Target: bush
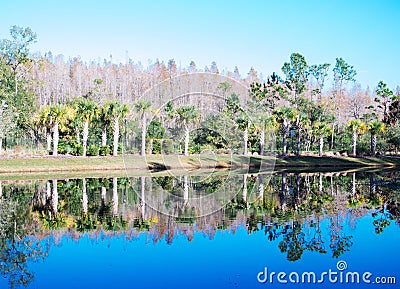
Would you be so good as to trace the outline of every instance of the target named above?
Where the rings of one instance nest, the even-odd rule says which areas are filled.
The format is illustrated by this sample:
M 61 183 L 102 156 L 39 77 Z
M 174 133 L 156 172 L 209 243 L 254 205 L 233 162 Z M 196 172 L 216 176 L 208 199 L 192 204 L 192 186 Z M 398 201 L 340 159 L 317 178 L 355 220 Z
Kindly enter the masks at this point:
M 200 153 L 202 149 L 202 145 L 198 144 L 196 144 L 190 143 L 189 146 L 188 150 L 189 154 L 198 154 Z
M 153 141 L 152 149 L 152 153 L 155 154 L 161 154 L 162 151 L 161 142 L 162 141 L 156 140 Z
M 83 148 L 82 144 L 75 141 L 70 141 L 69 143 L 72 149 L 71 154 L 77 156 L 82 156 L 83 154 Z
M 164 154 L 174 154 L 175 152 L 173 141 L 171 139 L 167 139 L 162 142 L 162 148 L 161 153 Z
M 58 144 L 58 154 L 72 154 L 73 149 L 70 144 L 71 143 L 65 142 L 67 141 L 60 140 Z
M 99 149 L 100 151 L 99 147 L 93 144 L 91 145 L 87 148 L 87 156 L 98 156 L 99 154 Z
M 111 150 L 110 146 L 106 145 L 108 146 L 101 146 L 99 149 L 99 155 L 104 156 L 110 155 L 111 154 Z

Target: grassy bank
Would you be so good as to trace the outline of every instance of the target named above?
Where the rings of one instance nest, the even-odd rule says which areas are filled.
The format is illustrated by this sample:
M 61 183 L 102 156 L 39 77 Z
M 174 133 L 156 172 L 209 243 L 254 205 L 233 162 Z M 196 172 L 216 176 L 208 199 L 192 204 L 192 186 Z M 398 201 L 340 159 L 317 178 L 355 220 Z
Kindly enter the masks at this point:
M 228 169 L 236 169 L 240 170 L 249 168 L 254 171 L 261 169 L 269 170 L 274 167 L 278 169 L 323 169 L 360 168 L 364 167 L 369 168 L 379 167 L 386 168 L 392 168 L 400 166 L 400 158 L 393 157 L 373 158 L 329 157 L 318 157 L 306 156 L 296 157 L 292 156 L 286 157 L 256 157 L 221 155 L 198 155 L 186 156 L 170 155 L 166 156 L 154 155 L 143 157 L 142 156 L 131 156 L 105 157 L 47 157 L 25 158 L 0 158 L 0 175 L 8 174 L 66 174 L 83 175 L 89 172 L 97 172 L 106 175 L 118 171 L 125 171 L 141 173 L 138 171 L 149 172 L 159 172 L 167 170 L 197 171 L 217 168 L 221 170 Z

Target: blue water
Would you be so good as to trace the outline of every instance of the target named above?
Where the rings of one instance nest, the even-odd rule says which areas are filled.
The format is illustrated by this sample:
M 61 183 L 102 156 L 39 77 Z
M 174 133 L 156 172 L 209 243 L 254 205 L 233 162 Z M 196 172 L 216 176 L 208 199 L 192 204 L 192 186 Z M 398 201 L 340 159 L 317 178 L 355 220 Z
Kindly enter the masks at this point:
M 100 288 L 245 288 L 399 288 L 399 285 L 355 284 L 331 284 L 326 280 L 321 284 L 279 284 L 276 279 L 271 283 L 267 282 L 262 284 L 257 281 L 257 274 L 266 267 L 270 271 L 296 272 L 313 271 L 317 274 L 330 269 L 337 271 L 336 264 L 340 259 L 346 262 L 349 268 L 345 271 L 369 272 L 373 273 L 371 280 L 377 276 L 395 276 L 400 283 L 399 267 L 400 251 L 398 247 L 400 233 L 399 226 L 392 222 L 379 236 L 374 232 L 372 216 L 368 215 L 358 220 L 354 229 L 346 224 L 343 231 L 353 236 L 353 247 L 337 259 L 332 258 L 330 250 L 325 254 L 305 251 L 301 259 L 294 262 L 286 261 L 286 253 L 281 253 L 278 247 L 281 237 L 274 241 L 269 241 L 262 230 L 251 234 L 242 226 L 234 233 L 230 231 L 217 231 L 212 240 L 201 232 L 197 232 L 190 243 L 183 234 L 177 235 L 170 246 L 164 239 L 154 244 L 147 232 L 127 241 L 126 235 L 110 237 L 102 236 L 96 238 L 85 235 L 76 241 L 64 236 L 58 244 L 51 247 L 49 254 L 42 262 L 29 264 L 30 269 L 35 272 L 35 280 L 26 288 Z M 329 224 L 327 219 L 320 224 L 329 250 Z M 7 280 L 1 280 L 0 288 L 7 288 Z M 306 234 L 308 229 L 304 229 Z
M 186 210 L 169 217 L 148 206 L 144 207 L 140 199 L 142 194 L 148 201 L 159 194 L 156 184 L 165 184 L 165 189 L 178 194 L 183 192 L 178 179 L 173 182 L 171 178 L 162 179 L 140 178 L 129 182 L 125 179 L 75 179 L 14 183 L 9 181 L 3 185 L 3 195 L 0 199 L 0 274 L 0 289 L 12 288 L 12 282 L 26 285 L 14 288 L 38 289 L 135 288 L 337 288 L 399 288 L 400 278 L 398 260 L 400 260 L 399 191 L 380 185 L 381 180 L 393 184 L 392 179 L 397 179 L 398 172 L 390 172 L 386 175 L 362 174 L 342 175 L 332 178 L 318 174 L 307 177 L 293 174 L 274 175 L 270 187 L 265 186 L 263 198 L 251 203 L 252 197 L 259 192 L 258 178 L 238 176 L 238 180 L 228 183 L 235 191 L 241 191 L 244 179 L 248 188 L 246 198 L 239 194 L 213 215 L 202 217 L 195 215 L 188 204 L 173 204 L 167 197 L 162 204 L 171 211 L 179 205 Z M 215 182 L 204 182 L 205 191 L 213 192 L 212 187 L 226 182 L 224 178 L 215 177 Z M 43 253 L 31 244 L 38 241 Z M 395 284 L 376 284 L 380 280 L 384 280 Z M 202 186 L 192 186 L 190 192 L 199 193 L 193 190 Z M 189 178 L 182 178 L 189 188 Z

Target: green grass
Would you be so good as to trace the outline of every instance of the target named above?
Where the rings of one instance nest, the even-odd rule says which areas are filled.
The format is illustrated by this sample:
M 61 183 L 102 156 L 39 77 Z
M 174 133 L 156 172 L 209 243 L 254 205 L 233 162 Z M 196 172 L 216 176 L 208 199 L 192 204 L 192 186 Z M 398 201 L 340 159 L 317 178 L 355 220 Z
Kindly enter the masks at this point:
M 257 172 L 261 170 L 269 171 L 274 168 L 278 171 L 284 170 L 303 171 L 334 171 L 350 169 L 394 168 L 400 166 L 400 158 L 393 157 L 371 158 L 336 157 L 320 157 L 304 156 L 296 157 L 292 156 L 275 158 L 271 157 L 216 155 L 193 155 L 189 156 L 173 155 L 162 156 L 158 155 L 153 155 L 145 157 L 130 155 L 127 156 L 109 157 L 45 157 L 23 158 L 0 158 L 0 179 L 22 176 L 27 177 L 31 176 L 54 177 L 63 177 L 116 176 L 135 176 L 155 174 L 164 175 L 171 170 L 176 174 L 198 174 L 212 170 L 233 170 L 239 172 Z

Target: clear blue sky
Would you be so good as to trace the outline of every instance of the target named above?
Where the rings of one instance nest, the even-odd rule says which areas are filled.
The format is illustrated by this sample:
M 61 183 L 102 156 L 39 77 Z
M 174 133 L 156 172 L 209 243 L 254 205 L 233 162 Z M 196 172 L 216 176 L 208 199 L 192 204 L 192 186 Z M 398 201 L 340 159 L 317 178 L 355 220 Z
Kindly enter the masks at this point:
M 358 71 L 357 79 L 364 88 L 368 85 L 372 88 L 376 86 L 379 80 L 384 80 L 392 89 L 400 84 L 399 70 L 400 66 L 400 1 L 394 0 L 335 1 L 321 0 L 297 1 L 233 1 L 145 1 L 113 0 L 109 1 L 93 0 L 86 1 L 78 0 L 58 1 L 0 0 L 0 38 L 7 38 L 11 25 L 30 26 L 38 35 L 38 43 L 34 45 L 33 50 L 43 52 L 50 51 L 54 54 L 62 54 L 68 57 L 80 56 L 85 60 L 107 59 L 113 54 L 113 61 L 125 61 L 127 50 L 129 57 L 146 65 L 148 60 L 157 58 L 166 62 L 173 58 L 184 67 L 193 59 L 200 69 L 216 60 L 219 69 L 232 69 L 237 65 L 242 75 L 246 75 L 252 65 L 265 76 L 275 71 L 282 75 L 280 68 L 293 51 L 304 55 L 309 64 L 328 62 L 334 65 L 336 57 L 342 57 Z

